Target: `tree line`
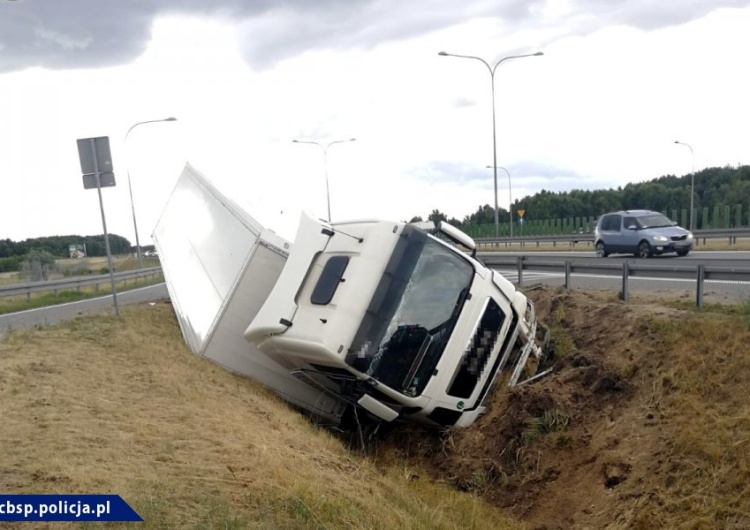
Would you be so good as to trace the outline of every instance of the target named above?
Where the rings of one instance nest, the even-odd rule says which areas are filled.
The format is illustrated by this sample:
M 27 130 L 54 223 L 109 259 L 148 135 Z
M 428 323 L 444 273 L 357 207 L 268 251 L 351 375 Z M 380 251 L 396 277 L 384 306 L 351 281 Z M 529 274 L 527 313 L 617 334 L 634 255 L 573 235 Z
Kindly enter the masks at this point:
M 644 209 L 662 212 L 670 212 L 674 210 L 689 209 L 691 174 L 681 176 L 667 175 L 644 182 L 626 184 L 615 189 L 585 190 L 576 189 L 565 192 L 553 192 L 544 190 L 513 202 L 514 222 L 518 219 L 516 212 L 520 209 L 525 210 L 524 220 L 542 220 L 581 217 L 597 217 L 608 212 L 632 209 Z M 729 166 L 708 168 L 694 173 L 694 209 L 741 205 L 745 208 L 750 208 L 750 165 L 734 167 Z M 477 211 L 460 220 L 448 217 L 438 210 L 432 210 L 427 219 L 432 221 L 445 220 L 459 227 L 494 224 L 494 208 L 487 204 L 478 207 Z M 509 211 L 499 207 L 500 224 L 509 222 Z M 420 216 L 411 221 L 422 220 Z
M 69 257 L 69 245 L 85 245 L 86 256 L 106 256 L 106 247 L 103 234 L 101 235 L 81 236 L 77 235 L 55 236 L 32 238 L 17 242 L 7 239 L 0 239 L 0 272 L 15 271 L 20 270 L 21 264 L 31 256 L 49 256 L 55 258 L 64 258 Z M 128 239 L 115 234 L 109 234 L 110 249 L 113 254 L 125 254 L 131 252 L 132 247 Z

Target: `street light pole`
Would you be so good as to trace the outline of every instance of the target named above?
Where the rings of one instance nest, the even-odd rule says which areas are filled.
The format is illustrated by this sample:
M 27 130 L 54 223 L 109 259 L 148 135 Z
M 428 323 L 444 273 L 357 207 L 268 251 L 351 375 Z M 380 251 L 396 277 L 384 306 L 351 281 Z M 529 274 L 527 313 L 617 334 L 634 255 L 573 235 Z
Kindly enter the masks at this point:
M 501 59 L 492 67 L 483 59 L 479 57 L 463 55 L 453 54 L 442 51 L 437 55 L 461 58 L 474 59 L 483 63 L 487 68 L 490 74 L 491 81 L 492 101 L 492 119 L 493 141 L 493 161 L 494 181 L 495 203 L 495 237 L 499 236 L 499 219 L 497 197 L 497 163 L 495 101 L 495 92 L 494 75 L 499 65 L 506 60 L 520 58 L 545 55 L 540 51 L 532 54 L 528 54 L 509 56 Z M 511 231 L 512 229 L 512 218 L 511 220 Z
M 512 201 L 511 180 L 511 176 L 509 172 L 506 168 L 502 167 L 496 167 L 496 169 L 501 169 L 505 171 L 508 177 L 509 187 L 509 210 L 510 232 L 510 237 L 513 238 L 513 218 Z M 497 204 L 497 191 L 496 189 L 495 199 Z M 492 168 L 494 166 L 485 166 L 488 168 Z
M 142 255 L 138 232 L 133 196 L 130 174 L 129 171 L 128 158 L 126 155 L 126 169 L 131 207 L 134 228 L 136 243 L 138 263 L 138 269 L 142 268 L 143 264 Z M 159 122 L 176 121 L 177 119 L 173 117 L 169 117 L 164 119 L 150 120 L 138 122 L 131 126 L 125 134 L 124 145 L 127 146 L 127 140 L 130 133 L 135 127 L 145 124 Z
M 293 139 L 292 143 L 310 144 L 318 146 L 322 149 L 324 156 L 324 170 L 326 185 L 327 206 L 328 220 L 329 224 L 331 221 L 330 194 L 327 161 L 327 151 L 331 146 L 335 144 L 355 141 L 357 138 L 352 138 L 348 139 L 333 141 L 325 145 L 319 143 L 314 141 L 308 141 Z
M 675 140 L 674 144 L 679 144 L 688 147 L 691 153 L 692 168 L 691 173 L 691 191 L 690 202 L 689 225 L 689 230 L 692 232 L 694 229 L 693 223 L 694 199 L 694 182 L 695 170 L 694 155 L 693 148 L 689 144 Z

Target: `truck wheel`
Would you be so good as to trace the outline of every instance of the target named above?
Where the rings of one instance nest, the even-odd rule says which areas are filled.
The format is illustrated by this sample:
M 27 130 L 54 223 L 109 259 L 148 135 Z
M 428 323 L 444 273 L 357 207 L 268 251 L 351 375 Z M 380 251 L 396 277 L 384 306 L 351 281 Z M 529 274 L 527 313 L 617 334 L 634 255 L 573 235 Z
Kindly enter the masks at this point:
M 651 257 L 652 253 L 650 245 L 647 241 L 643 241 L 638 245 L 637 257 L 643 258 L 647 258 Z
M 606 250 L 604 243 L 600 241 L 596 245 L 596 253 L 597 257 L 606 258 L 609 254 Z

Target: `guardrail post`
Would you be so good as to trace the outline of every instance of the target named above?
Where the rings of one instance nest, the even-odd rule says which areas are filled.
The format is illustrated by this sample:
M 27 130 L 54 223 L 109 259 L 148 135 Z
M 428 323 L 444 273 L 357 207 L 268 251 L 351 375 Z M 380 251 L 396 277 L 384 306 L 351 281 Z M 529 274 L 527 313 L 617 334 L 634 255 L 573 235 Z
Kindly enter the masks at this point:
M 31 301 L 31 292 L 29 289 L 26 294 L 27 303 L 30 303 Z
M 620 300 L 627 302 L 628 296 L 628 290 L 629 268 L 629 262 L 623 262 L 622 279 L 622 290 L 620 294 Z
M 565 262 L 565 289 L 568 290 L 570 289 L 570 281 L 571 267 L 571 263 L 568 259 Z
M 517 258 L 518 280 L 518 286 L 521 287 L 523 286 L 523 262 L 524 258 L 523 257 L 519 257 Z
M 703 305 L 704 291 L 705 265 L 701 264 L 697 268 L 697 274 L 696 297 L 696 305 L 698 309 L 702 309 Z

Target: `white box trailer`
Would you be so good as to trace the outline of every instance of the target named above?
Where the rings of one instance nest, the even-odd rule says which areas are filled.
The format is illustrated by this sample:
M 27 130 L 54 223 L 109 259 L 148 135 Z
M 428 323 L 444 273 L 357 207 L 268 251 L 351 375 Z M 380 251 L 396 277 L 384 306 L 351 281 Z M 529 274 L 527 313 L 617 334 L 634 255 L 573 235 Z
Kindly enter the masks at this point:
M 272 389 L 285 399 L 329 421 L 337 422 L 344 410 L 342 401 L 297 379 L 289 370 L 245 340 L 242 333 L 262 306 L 284 267 L 289 253 L 290 243 L 262 226 L 236 204 L 222 194 L 201 174 L 188 164 L 181 175 L 157 223 L 153 236 L 160 259 L 170 297 L 185 341 L 194 353 L 206 357 L 232 371 L 251 377 Z
M 469 426 L 485 409 L 487 399 L 503 372 L 509 385 L 538 376 L 542 351 L 536 340 L 537 323 L 532 303 L 507 280 L 455 246 L 454 242 L 476 250 L 473 240 L 452 226 L 440 225 L 437 230 L 448 242 L 427 232 L 424 225 L 385 221 L 353 221 L 332 224 L 303 215 L 293 245 L 262 226 L 187 165 L 153 233 L 170 294 L 185 339 L 193 351 L 264 384 L 289 401 L 326 420 L 337 422 L 348 408 L 361 409 L 380 421 L 406 420 L 448 426 Z

